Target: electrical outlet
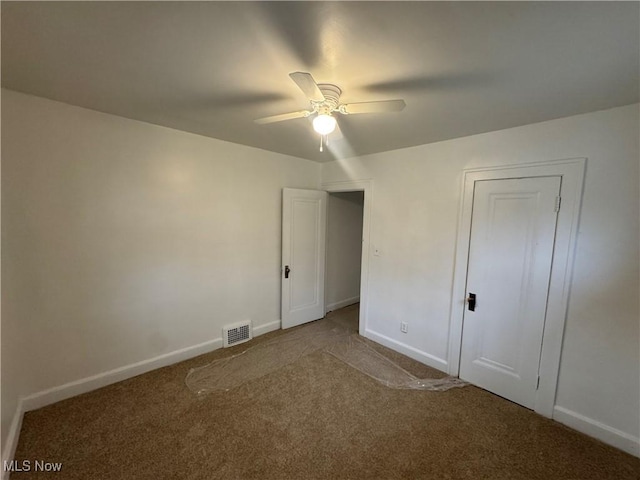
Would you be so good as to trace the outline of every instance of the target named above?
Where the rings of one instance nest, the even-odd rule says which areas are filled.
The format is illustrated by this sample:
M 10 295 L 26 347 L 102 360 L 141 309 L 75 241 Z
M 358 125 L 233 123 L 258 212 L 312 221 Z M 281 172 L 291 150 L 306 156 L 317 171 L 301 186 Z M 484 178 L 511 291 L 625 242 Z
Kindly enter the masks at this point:
M 408 332 L 408 323 L 406 322 L 401 322 L 401 327 L 400 325 L 401 331 L 401 332 L 406 333 Z

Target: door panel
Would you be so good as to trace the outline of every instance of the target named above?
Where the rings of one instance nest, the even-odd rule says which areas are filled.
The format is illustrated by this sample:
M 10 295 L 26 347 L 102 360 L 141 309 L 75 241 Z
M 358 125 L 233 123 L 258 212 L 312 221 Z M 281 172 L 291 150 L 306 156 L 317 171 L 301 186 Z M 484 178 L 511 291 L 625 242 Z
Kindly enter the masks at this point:
M 475 183 L 467 281 L 467 292 L 477 294 L 475 311 L 465 310 L 460 372 L 460 377 L 531 409 L 534 405 L 552 259 L 557 214 L 555 206 L 560 190 L 560 176 L 516 179 L 480 181 Z
M 283 192 L 282 283 L 282 328 L 288 328 L 324 317 L 324 287 L 326 214 L 327 192 L 311 190 L 291 189 L 285 188 Z

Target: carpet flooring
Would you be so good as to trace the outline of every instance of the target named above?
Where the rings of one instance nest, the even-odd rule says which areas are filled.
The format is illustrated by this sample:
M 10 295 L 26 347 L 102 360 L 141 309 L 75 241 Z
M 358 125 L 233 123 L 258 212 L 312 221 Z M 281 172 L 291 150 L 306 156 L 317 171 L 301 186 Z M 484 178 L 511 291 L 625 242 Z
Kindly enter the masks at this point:
M 640 479 L 640 460 L 473 386 L 436 392 L 390 389 L 320 350 L 261 378 L 255 379 L 226 392 L 214 392 L 198 397 L 185 387 L 185 377 L 189 370 L 282 334 L 273 332 L 231 349 L 220 350 L 164 368 L 25 414 L 15 459 L 63 463 L 61 472 L 15 472 L 11 479 L 80 479 L 84 480 L 145 479 L 366 479 L 623 480 Z M 445 375 L 377 345 L 376 349 L 392 358 L 416 376 L 437 378 Z M 329 320 L 357 325 L 357 305 L 331 313 Z

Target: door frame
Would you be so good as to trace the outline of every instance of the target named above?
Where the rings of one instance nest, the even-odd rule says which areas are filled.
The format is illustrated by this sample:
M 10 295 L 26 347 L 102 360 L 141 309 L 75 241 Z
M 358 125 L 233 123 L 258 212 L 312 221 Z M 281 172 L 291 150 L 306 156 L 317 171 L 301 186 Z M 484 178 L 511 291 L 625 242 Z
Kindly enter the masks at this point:
M 455 250 L 454 275 L 450 311 L 450 323 L 448 361 L 450 375 L 459 375 L 469 253 L 474 187 L 476 181 L 551 176 L 561 176 L 561 206 L 558 215 L 552 261 L 550 281 L 539 368 L 540 379 L 534 406 L 536 412 L 549 418 L 553 415 L 566 317 L 568 306 L 586 164 L 586 157 L 562 160 L 467 169 L 463 170 L 457 240 Z
M 371 216 L 373 197 L 373 179 L 364 179 L 362 180 L 352 180 L 331 182 L 323 183 L 320 189 L 330 193 L 360 191 L 364 192 L 363 217 L 362 245 L 361 264 L 360 298 L 359 321 L 359 335 L 365 336 L 368 314 L 368 301 L 369 297 L 368 293 L 370 236 Z

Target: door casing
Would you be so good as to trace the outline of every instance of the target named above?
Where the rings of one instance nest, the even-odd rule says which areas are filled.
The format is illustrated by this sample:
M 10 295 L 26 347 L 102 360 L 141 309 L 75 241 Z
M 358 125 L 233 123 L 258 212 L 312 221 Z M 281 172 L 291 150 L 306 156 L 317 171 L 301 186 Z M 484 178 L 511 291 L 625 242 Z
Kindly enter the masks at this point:
M 477 168 L 464 170 L 462 178 L 461 197 L 455 259 L 454 278 L 452 290 L 448 358 L 448 374 L 459 376 L 463 321 L 466 293 L 466 282 L 469 253 L 474 186 L 476 181 L 551 176 L 561 176 L 561 207 L 558 215 L 547 306 L 539 371 L 540 379 L 534 406 L 536 412 L 549 418 L 553 415 L 565 323 L 569 299 L 570 287 L 586 163 L 586 157 L 535 163 Z

